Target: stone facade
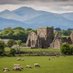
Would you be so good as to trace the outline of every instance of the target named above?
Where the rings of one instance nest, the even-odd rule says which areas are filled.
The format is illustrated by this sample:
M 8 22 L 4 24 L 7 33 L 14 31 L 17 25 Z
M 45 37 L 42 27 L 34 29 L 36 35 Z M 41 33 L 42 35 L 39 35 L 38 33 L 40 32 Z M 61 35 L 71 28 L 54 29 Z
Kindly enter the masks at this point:
M 38 42 L 38 47 L 42 48 L 46 48 L 49 47 L 53 40 L 54 36 L 53 28 L 40 28 L 37 30 Z
M 36 33 L 34 32 L 30 32 L 30 35 L 29 33 L 28 38 L 26 44 L 28 47 L 35 48 L 49 48 L 47 47 L 55 48 L 59 49 L 63 43 L 73 44 L 73 31 L 69 37 L 62 37 L 61 33 L 59 32 L 55 32 L 55 34 L 53 28 L 40 28 L 36 30 L 38 31 Z
M 57 31 L 54 37 L 54 39 L 50 46 L 52 48 L 59 49 L 62 43 L 62 41 L 61 34 L 58 32 Z
M 32 47 L 35 48 L 33 47 L 40 48 L 45 48 L 49 47 L 52 42 L 54 37 L 53 28 L 39 28 L 38 30 L 37 28 L 37 33 L 33 32 L 30 33 L 28 37 L 26 45 L 30 47 Z
M 37 47 L 37 40 L 38 38 L 36 33 L 35 32 L 31 32 L 28 36 L 28 38 L 26 44 L 27 46 L 33 48 Z
M 73 45 L 73 31 L 70 35 L 71 41 Z

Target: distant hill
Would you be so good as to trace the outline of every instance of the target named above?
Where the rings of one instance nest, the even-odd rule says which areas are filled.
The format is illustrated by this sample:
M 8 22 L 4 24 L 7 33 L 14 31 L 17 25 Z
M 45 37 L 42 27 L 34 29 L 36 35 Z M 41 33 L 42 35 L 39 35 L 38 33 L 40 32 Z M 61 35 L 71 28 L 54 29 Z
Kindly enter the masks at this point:
M 0 16 L 0 29 L 6 28 L 8 27 L 12 27 L 12 28 L 16 27 L 20 27 L 29 28 L 25 26 L 28 24 L 18 21 L 9 19 L 1 18 Z
M 69 20 L 72 20 L 73 22 L 73 12 L 69 12 L 71 13 L 65 13 L 61 14 L 63 17 Z
M 15 10 L 11 11 L 7 10 L 5 10 L 1 12 L 0 13 L 0 29 L 2 29 L 8 27 L 15 27 L 19 26 L 27 28 L 34 28 L 42 27 L 46 26 L 44 27 L 48 26 L 52 26 L 62 28 L 62 29 L 73 28 L 73 13 L 68 13 L 58 14 L 44 11 L 38 10 L 33 9 L 29 7 L 23 7 L 19 8 Z

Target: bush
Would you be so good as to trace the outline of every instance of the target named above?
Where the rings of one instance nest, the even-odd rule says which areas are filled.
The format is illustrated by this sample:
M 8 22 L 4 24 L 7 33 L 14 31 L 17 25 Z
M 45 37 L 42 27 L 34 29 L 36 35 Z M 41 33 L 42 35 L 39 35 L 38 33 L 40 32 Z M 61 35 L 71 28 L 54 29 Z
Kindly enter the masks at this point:
M 5 51 L 4 49 L 5 47 L 5 43 L 4 42 L 0 40 L 0 56 L 3 56 Z
M 10 55 L 13 56 L 15 56 L 16 52 L 16 50 L 15 49 L 11 49 L 10 51 Z
M 12 39 L 11 39 L 7 42 L 7 46 L 11 48 L 15 43 L 16 42 Z
M 61 50 L 62 54 L 69 55 L 71 55 L 72 54 L 70 45 L 65 43 L 65 45 L 64 43 L 61 47 Z
M 70 47 L 71 51 L 72 56 L 73 54 L 73 46 Z

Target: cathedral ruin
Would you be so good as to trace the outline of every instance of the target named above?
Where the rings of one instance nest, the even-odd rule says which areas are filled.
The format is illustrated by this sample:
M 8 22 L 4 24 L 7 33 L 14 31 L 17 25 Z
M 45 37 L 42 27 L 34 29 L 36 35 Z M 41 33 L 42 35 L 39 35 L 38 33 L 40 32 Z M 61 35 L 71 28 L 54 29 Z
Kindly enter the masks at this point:
M 28 36 L 27 43 L 26 41 L 26 46 L 33 48 L 49 48 L 47 47 L 53 48 L 57 48 L 55 49 L 59 48 L 58 49 L 61 47 L 62 43 L 67 43 L 72 44 L 73 42 L 73 31 L 70 36 L 71 37 L 68 37 L 62 38 L 62 36 L 60 32 L 57 32 L 55 33 L 53 28 L 51 27 L 47 27 L 49 28 L 40 28 L 36 30 L 38 31 L 34 32 L 30 32 Z

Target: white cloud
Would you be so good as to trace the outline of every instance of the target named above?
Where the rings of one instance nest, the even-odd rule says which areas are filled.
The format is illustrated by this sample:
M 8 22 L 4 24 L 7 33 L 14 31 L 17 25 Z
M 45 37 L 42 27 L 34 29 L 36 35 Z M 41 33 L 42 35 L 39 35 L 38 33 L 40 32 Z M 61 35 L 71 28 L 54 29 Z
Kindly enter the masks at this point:
M 6 9 L 13 10 L 23 6 L 26 6 L 31 7 L 38 10 L 42 10 L 52 12 L 58 13 L 69 12 L 73 12 L 73 0 L 10 0 L 4 1 L 6 0 L 0 0 L 0 9 L 1 11 Z

